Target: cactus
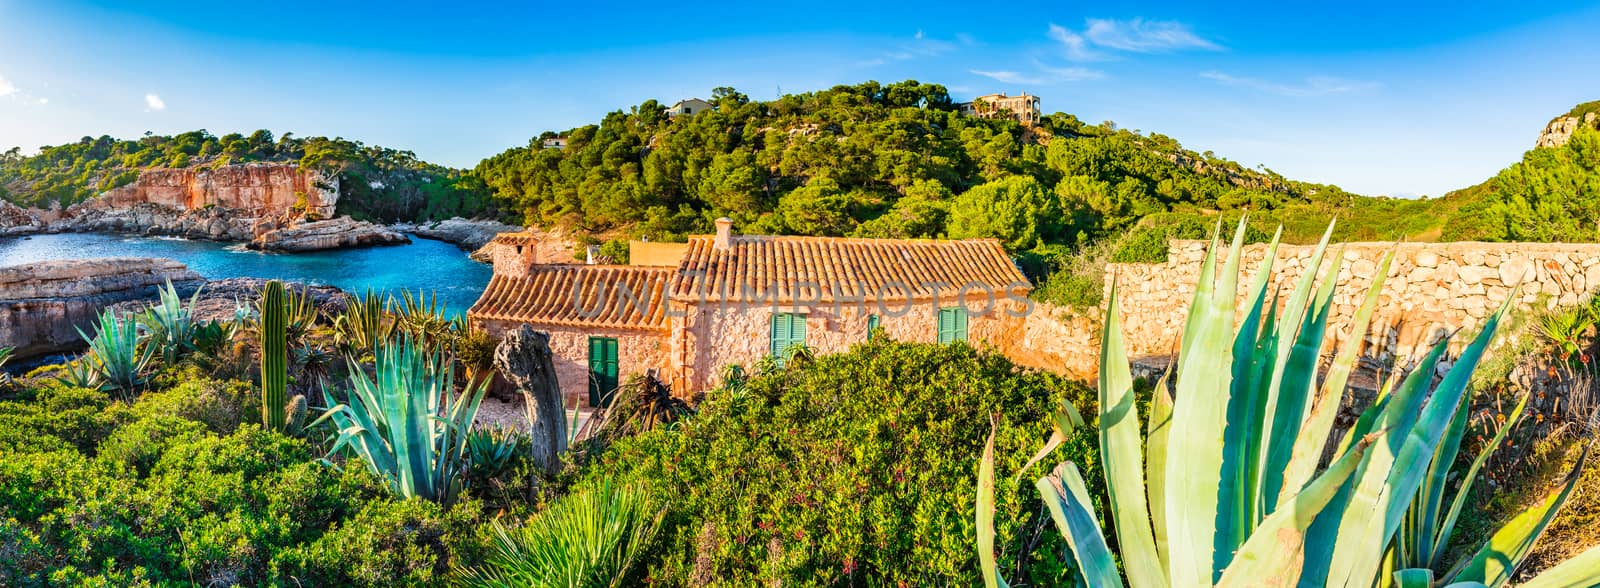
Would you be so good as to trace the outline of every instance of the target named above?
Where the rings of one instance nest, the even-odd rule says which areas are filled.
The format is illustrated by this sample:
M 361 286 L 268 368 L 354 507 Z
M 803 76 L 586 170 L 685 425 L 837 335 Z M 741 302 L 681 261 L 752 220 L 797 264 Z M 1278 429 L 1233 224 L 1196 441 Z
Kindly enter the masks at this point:
M 287 407 L 287 323 L 284 286 L 281 282 L 274 280 L 267 283 L 263 291 L 260 307 L 260 367 L 262 387 L 262 421 L 265 428 L 276 431 L 284 431 L 287 423 L 286 413 Z
M 292 432 L 299 431 L 304 428 L 306 417 L 309 411 L 308 403 L 305 396 L 301 394 L 296 394 L 290 399 L 285 408 L 286 413 L 286 422 L 287 430 Z

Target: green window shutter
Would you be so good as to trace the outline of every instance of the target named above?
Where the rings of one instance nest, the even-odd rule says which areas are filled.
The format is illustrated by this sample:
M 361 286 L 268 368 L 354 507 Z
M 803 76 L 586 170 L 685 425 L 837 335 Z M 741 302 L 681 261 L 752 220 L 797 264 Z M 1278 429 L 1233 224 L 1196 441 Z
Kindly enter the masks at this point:
M 968 319 L 965 308 L 959 307 L 939 308 L 937 322 L 938 343 L 945 344 L 957 341 L 967 341 Z
M 880 316 L 873 314 L 868 316 L 867 326 L 868 332 L 868 341 L 872 340 L 873 336 L 873 332 L 880 328 Z
M 618 341 L 614 338 L 592 337 L 589 340 L 589 403 L 591 407 L 609 406 L 619 383 Z
M 793 347 L 804 345 L 806 336 L 805 316 L 801 314 L 789 313 L 774 313 L 771 320 L 771 353 L 781 367 Z

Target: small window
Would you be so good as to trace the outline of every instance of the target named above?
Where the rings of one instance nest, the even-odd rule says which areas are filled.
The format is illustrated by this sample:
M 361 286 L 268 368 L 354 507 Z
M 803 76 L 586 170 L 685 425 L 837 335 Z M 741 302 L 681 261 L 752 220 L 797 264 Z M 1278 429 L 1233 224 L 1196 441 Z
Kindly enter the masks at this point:
M 880 328 L 880 319 L 879 315 L 873 314 L 868 316 L 867 323 L 867 338 L 870 342 L 874 337 L 874 332 Z
M 968 337 L 968 316 L 965 308 L 961 307 L 939 308 L 937 322 L 937 329 L 938 343 L 945 344 L 957 341 L 966 341 Z
M 774 313 L 771 320 L 771 354 L 780 366 L 786 361 L 795 348 L 804 346 L 806 335 L 805 315 L 794 313 Z

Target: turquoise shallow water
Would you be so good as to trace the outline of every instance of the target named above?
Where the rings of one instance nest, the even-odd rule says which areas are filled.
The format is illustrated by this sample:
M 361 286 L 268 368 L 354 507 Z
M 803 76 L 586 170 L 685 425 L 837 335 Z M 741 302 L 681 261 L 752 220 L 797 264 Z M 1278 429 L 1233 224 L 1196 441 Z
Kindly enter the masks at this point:
M 39 261 L 103 257 L 162 257 L 177 260 L 208 279 L 250 277 L 287 280 L 335 286 L 356 293 L 368 288 L 396 292 L 402 289 L 436 293 L 452 315 L 465 312 L 476 300 L 491 278 L 491 267 L 474 261 L 452 244 L 414 237 L 410 245 L 292 254 L 264 253 L 247 250 L 242 245 L 168 238 L 96 234 L 57 234 L 19 238 L 0 238 L 0 266 L 20 265 Z

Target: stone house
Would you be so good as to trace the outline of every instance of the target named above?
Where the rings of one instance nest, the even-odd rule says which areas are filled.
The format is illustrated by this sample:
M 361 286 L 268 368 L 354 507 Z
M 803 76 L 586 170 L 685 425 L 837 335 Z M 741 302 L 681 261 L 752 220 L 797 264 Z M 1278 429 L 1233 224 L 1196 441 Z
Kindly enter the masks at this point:
M 985 118 L 1010 117 L 1022 124 L 1030 126 L 1037 125 L 1041 119 L 1041 114 L 1038 96 L 1024 92 L 1017 96 L 1010 97 L 1003 93 L 980 96 L 969 102 L 956 104 L 957 108 L 962 114 Z
M 715 109 L 714 105 L 706 101 L 696 98 L 681 100 L 666 109 L 665 113 L 670 117 L 683 116 L 691 116 Z
M 668 265 L 537 264 L 515 233 L 500 236 L 492 282 L 467 315 L 474 325 L 496 337 L 525 323 L 549 333 L 563 394 L 591 406 L 601 405 L 620 380 L 652 370 L 684 397 L 719 385 L 725 365 L 749 366 L 769 356 L 783 362 L 800 346 L 816 353 L 839 353 L 877 333 L 899 340 L 938 343 L 961 341 L 1004 348 L 1032 304 L 1025 298 L 1032 287 L 996 240 L 915 240 L 733 235 L 731 220 L 719 219 L 717 235 L 691 237 L 687 244 L 655 248 L 645 262 Z

